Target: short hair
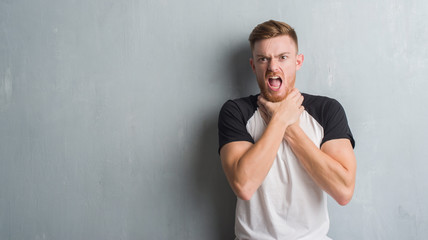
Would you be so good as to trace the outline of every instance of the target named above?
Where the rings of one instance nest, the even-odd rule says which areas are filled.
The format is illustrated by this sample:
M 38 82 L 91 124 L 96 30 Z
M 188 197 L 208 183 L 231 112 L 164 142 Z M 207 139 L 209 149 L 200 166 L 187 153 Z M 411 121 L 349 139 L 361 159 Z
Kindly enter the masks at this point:
M 251 33 L 249 37 L 250 47 L 251 45 L 251 50 L 253 50 L 256 41 L 264 39 L 267 39 L 283 35 L 286 35 L 292 38 L 296 45 L 296 49 L 298 52 L 298 42 L 297 35 L 294 29 L 289 25 L 283 22 L 273 20 L 269 20 L 256 26 Z

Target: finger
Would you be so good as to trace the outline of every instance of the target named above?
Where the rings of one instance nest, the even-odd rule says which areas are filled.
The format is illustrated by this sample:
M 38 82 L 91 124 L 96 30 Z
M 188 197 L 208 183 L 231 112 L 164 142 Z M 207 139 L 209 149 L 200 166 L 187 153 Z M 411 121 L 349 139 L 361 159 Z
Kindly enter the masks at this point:
M 260 111 L 266 114 L 267 115 L 269 115 L 267 110 L 265 106 L 260 104 L 259 107 Z
M 259 94 L 258 101 L 258 105 L 261 106 L 259 105 L 267 106 L 265 105 L 269 102 L 267 100 L 260 95 Z
M 259 108 L 260 113 L 265 116 L 267 117 L 268 116 L 266 112 L 263 108 Z
M 296 88 L 294 88 L 289 92 L 288 97 L 291 98 L 297 98 L 301 95 L 298 89 Z
M 264 106 L 263 105 L 260 99 L 262 98 L 259 96 L 257 101 L 257 105 L 260 109 Z
M 296 95 L 296 88 L 291 89 L 288 93 L 288 96 L 292 97 Z
M 262 103 L 259 98 L 257 101 L 257 105 L 260 109 L 263 105 Z
M 300 95 L 300 96 L 297 101 L 298 104 L 301 105 L 303 103 L 304 99 L 303 95 Z
M 295 94 L 296 94 L 300 95 L 300 91 L 296 88 L 294 88 L 290 91 L 293 92 Z

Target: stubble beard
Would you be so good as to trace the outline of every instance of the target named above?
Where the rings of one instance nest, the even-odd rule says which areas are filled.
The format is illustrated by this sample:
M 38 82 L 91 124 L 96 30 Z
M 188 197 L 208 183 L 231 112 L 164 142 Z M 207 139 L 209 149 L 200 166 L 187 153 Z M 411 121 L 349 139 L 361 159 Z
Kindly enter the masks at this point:
M 259 86 L 260 88 L 261 93 L 262 97 L 263 97 L 267 100 L 271 102 L 279 102 L 285 99 L 287 95 L 287 94 L 283 96 L 272 96 L 268 91 L 266 87 L 267 86 L 260 87 L 262 86 Z
M 271 94 L 268 90 L 268 86 L 266 86 L 264 82 L 262 83 L 261 84 L 258 80 L 258 83 L 262 97 L 263 97 L 267 100 L 271 102 L 279 102 L 283 100 L 287 97 L 289 93 L 292 89 L 292 88 L 287 87 L 286 90 L 287 91 L 285 95 L 281 96 L 275 96 L 271 95 Z M 294 85 L 293 83 L 293 87 L 294 89 Z M 284 85 L 284 82 L 283 83 Z

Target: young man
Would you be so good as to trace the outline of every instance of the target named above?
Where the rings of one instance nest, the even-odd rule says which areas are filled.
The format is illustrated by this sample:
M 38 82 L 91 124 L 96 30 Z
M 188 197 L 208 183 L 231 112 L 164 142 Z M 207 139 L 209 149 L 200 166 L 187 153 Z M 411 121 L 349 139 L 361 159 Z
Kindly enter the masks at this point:
M 355 186 L 356 162 L 353 150 L 354 140 L 343 109 L 337 101 L 330 98 L 300 93 L 295 87 L 296 71 L 301 68 L 304 58 L 303 54 L 298 54 L 298 43 L 295 31 L 286 23 L 270 20 L 255 27 L 249 37 L 252 53 L 250 64 L 258 83 L 261 94 L 228 101 L 222 107 L 219 118 L 219 148 L 223 169 L 231 187 L 237 196 L 235 231 L 237 239 L 328 239 L 329 219 L 327 209 L 326 192 L 341 205 L 345 205 L 351 200 Z

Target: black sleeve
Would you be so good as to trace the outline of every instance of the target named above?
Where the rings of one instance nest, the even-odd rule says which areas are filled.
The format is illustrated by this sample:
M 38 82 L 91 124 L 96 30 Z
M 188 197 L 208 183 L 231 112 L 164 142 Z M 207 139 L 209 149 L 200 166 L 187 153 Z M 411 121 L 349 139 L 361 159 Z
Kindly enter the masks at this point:
M 339 102 L 333 99 L 326 104 L 323 115 L 324 122 L 325 120 L 324 127 L 324 137 L 321 143 L 321 145 L 327 141 L 334 139 L 345 138 L 349 139 L 353 148 L 355 147 L 355 142 L 353 136 L 349 127 L 345 112 L 343 108 Z
M 246 126 L 246 121 L 244 115 L 236 102 L 229 100 L 222 107 L 219 115 L 218 124 L 219 147 L 218 150 L 220 153 L 220 150 L 225 144 L 236 141 L 246 141 L 254 143 L 253 139 L 247 131 Z

